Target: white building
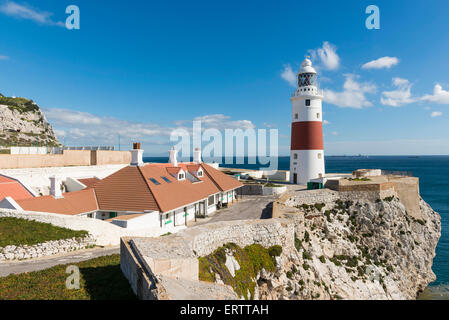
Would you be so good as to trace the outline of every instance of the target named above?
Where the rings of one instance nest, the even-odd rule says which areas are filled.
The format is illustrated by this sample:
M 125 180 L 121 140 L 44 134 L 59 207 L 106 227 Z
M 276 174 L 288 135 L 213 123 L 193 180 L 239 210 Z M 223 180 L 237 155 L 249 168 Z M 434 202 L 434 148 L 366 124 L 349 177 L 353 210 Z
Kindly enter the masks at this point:
M 322 104 L 323 96 L 322 92 L 318 90 L 317 81 L 317 75 L 312 63 L 309 59 L 305 59 L 297 75 L 298 85 L 291 99 L 292 103 L 292 124 L 291 143 L 290 166 L 290 182 L 294 184 L 304 184 L 313 179 L 323 178 L 325 174 L 323 143 L 322 112 Z
M 237 195 L 236 189 L 241 187 L 243 183 L 202 162 L 200 150 L 195 150 L 194 162 L 177 162 L 177 150 L 170 150 L 170 162 L 145 164 L 142 160 L 143 150 L 140 149 L 140 144 L 135 144 L 132 154 L 132 161 L 130 165 L 97 182 L 93 179 L 87 179 L 90 185 L 83 190 L 73 192 L 63 193 L 57 189 L 58 182 L 53 178 L 53 194 L 49 196 L 31 198 L 15 201 L 8 197 L 3 200 L 0 206 L 28 211 L 58 213 L 62 214 L 83 216 L 105 220 L 122 227 L 131 229 L 158 228 L 171 232 L 177 227 L 187 225 L 188 221 L 201 217 L 205 217 L 216 210 L 218 204 L 227 204 L 234 201 Z

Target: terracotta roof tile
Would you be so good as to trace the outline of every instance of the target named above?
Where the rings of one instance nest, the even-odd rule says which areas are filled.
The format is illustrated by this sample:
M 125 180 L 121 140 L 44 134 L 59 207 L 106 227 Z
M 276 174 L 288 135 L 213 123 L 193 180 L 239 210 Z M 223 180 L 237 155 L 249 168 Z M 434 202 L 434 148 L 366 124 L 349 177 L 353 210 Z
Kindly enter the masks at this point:
M 20 200 L 16 202 L 26 211 L 44 212 L 57 213 L 69 215 L 77 215 L 82 213 L 86 213 L 98 210 L 94 189 L 86 189 L 80 191 L 72 192 L 63 194 L 63 198 L 55 198 L 51 196 L 36 197 L 29 199 Z
M 234 178 L 204 163 L 200 164 L 204 170 L 206 175 L 210 177 L 217 185 L 220 189 L 222 191 L 227 191 L 235 189 L 240 187 L 244 185 L 243 184 Z
M 76 179 L 83 184 L 88 188 L 94 187 L 92 186 L 101 180 L 97 178 L 86 178 L 84 179 Z
M 100 181 L 93 186 L 96 192 L 99 208 L 102 210 L 143 212 L 147 210 L 154 211 L 160 211 L 159 207 L 152 193 L 144 179 L 138 167 L 134 166 L 128 166 L 105 178 Z
M 18 200 L 32 198 L 34 197 L 19 181 L 0 175 L 0 201 L 1 201 L 6 197 L 10 197 L 17 201 Z

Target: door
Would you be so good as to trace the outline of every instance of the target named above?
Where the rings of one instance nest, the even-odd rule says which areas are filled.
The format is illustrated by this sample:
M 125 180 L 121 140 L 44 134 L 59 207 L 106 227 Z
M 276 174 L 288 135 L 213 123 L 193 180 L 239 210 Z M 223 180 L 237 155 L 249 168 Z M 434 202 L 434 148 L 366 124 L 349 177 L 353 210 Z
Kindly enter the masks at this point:
M 293 184 L 297 184 L 297 173 L 294 173 L 293 176 Z

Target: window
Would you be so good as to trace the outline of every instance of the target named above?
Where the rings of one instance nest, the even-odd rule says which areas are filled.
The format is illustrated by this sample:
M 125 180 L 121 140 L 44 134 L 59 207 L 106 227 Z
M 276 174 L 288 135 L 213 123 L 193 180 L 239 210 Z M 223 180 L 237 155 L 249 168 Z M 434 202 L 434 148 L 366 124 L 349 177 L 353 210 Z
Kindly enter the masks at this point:
M 184 174 L 179 174 L 178 177 L 179 180 L 183 180 L 184 178 Z
M 208 205 L 210 206 L 214 204 L 215 202 L 215 198 L 213 195 L 209 197 L 208 200 Z
M 157 180 L 153 178 L 149 178 L 150 181 L 156 185 L 160 185 L 160 184 Z
M 299 117 L 298 113 L 295 114 L 295 119 L 298 119 Z
M 166 221 L 168 218 L 169 220 L 169 216 L 168 212 L 165 216 Z
M 170 183 L 172 182 L 167 178 L 168 177 L 163 176 L 161 177 L 165 182 Z
M 311 104 L 311 103 L 310 99 L 306 99 L 305 102 L 306 106 L 310 106 Z
M 320 113 L 317 113 L 317 118 L 320 119 Z
M 322 154 L 320 153 L 318 153 L 318 159 L 322 159 Z
M 89 218 L 93 218 L 93 214 L 92 213 L 88 213 L 90 214 L 87 214 L 88 219 Z
M 198 177 L 202 177 L 203 176 L 203 172 L 202 171 L 198 171 Z
M 294 158 L 295 160 L 298 159 L 298 154 L 294 153 Z

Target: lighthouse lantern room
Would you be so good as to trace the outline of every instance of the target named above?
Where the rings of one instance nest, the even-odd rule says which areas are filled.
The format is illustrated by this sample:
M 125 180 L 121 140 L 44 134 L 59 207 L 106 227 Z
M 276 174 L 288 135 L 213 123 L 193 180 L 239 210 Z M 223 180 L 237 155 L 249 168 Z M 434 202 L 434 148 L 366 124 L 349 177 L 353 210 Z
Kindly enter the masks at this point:
M 297 76 L 298 82 L 297 88 L 293 94 L 291 99 L 292 103 L 292 120 L 290 166 L 290 182 L 294 184 L 305 184 L 311 180 L 320 178 L 324 178 L 325 172 L 323 144 L 322 111 L 322 104 L 323 96 L 322 92 L 318 90 L 317 79 L 317 74 L 310 61 L 307 57 L 303 62 Z

